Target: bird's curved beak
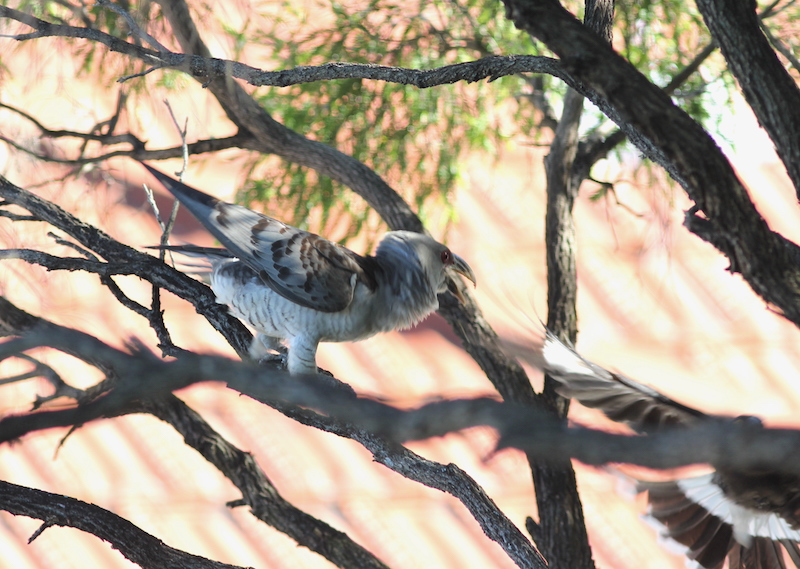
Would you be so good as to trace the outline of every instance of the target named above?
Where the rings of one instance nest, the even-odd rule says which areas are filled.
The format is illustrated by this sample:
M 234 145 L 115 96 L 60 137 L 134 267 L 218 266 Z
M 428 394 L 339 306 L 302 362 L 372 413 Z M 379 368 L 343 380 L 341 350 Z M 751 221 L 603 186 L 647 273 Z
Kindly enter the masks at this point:
M 474 273 L 470 266 L 467 264 L 465 260 L 457 255 L 453 254 L 453 262 L 452 269 L 462 275 L 470 281 L 476 286 L 476 278 Z
M 475 286 L 477 286 L 475 274 L 471 268 L 464 259 L 452 253 L 453 263 L 449 268 L 465 277 L 467 279 Z M 456 297 L 463 305 L 465 300 L 457 285 L 451 278 L 448 284 L 448 288 Z

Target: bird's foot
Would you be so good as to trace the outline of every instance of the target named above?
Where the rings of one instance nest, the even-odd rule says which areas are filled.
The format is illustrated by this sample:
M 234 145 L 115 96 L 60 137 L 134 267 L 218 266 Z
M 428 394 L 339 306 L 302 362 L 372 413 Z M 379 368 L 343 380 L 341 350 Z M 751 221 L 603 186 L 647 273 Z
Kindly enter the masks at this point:
M 285 349 L 281 352 L 275 353 L 268 353 L 260 357 L 256 360 L 259 365 L 277 366 L 281 369 L 286 369 L 288 360 L 287 356 L 287 352 Z
M 279 339 L 271 337 L 261 334 L 257 334 L 253 339 L 249 349 L 249 357 L 260 365 L 265 364 L 278 365 L 285 369 L 287 365 L 286 361 L 288 356 L 288 348 L 282 344 Z

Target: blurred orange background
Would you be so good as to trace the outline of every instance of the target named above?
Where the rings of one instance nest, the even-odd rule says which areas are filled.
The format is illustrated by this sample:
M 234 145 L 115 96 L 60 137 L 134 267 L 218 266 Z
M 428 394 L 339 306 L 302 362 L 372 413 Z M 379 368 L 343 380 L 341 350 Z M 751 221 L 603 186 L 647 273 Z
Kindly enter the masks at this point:
M 579 288 L 579 350 L 594 361 L 648 384 L 682 402 L 713 413 L 759 415 L 770 425 L 797 425 L 800 405 L 798 330 L 769 309 L 738 276 L 727 273 L 725 258 L 681 227 L 683 211 L 691 205 L 680 190 L 651 185 L 626 162 L 607 161 L 596 166 L 594 177 L 615 181 L 615 193 L 594 202 L 588 198 L 599 188 L 587 182 L 576 205 Z M 57 448 L 66 430 L 41 431 L 0 447 L 0 479 L 81 499 L 111 510 L 178 549 L 232 564 L 268 568 L 331 567 L 330 563 L 253 518 L 244 508 L 229 510 L 224 502 L 239 498 L 234 487 L 184 443 L 172 429 L 150 416 L 131 416 L 86 424 Z M 286 500 L 351 536 L 394 569 L 514 567 L 455 499 L 406 480 L 378 464 L 358 444 L 299 425 L 272 410 L 216 385 L 196 385 L 177 394 L 237 446 L 252 453 Z M 494 159 L 470 155 L 463 182 L 455 194 L 456 221 L 443 239 L 476 270 L 478 303 L 510 352 L 526 366 L 537 390 L 542 376 L 528 365 L 540 335 L 537 318 L 546 316 L 543 148 L 515 139 Z M 437 314 L 413 330 L 379 336 L 356 344 L 322 344 L 317 363 L 362 393 L 379 396 L 401 406 L 416 406 L 432 399 L 493 394 L 491 385 Z M 0 173 L 135 248 L 157 243 L 160 233 L 140 185 L 149 179 L 138 164 L 124 159 L 110 160 L 65 183 L 40 183 L 64 176 L 66 168 L 41 162 L 0 143 Z M 53 129 L 85 130 L 113 114 L 118 86 L 98 86 L 77 71 L 56 40 L 38 40 L 3 60 L 9 69 L 0 88 L 0 101 L 19 107 Z M 144 320 L 121 306 L 93 275 L 47 271 L 16 260 L 0 263 L 0 293 L 29 312 L 93 334 L 118 347 L 134 336 L 155 350 L 156 338 Z M 597 567 L 619 569 L 684 567 L 683 557 L 660 546 L 657 534 L 640 519 L 645 506 L 614 471 L 575 464 Z M 536 514 L 529 469 L 522 454 L 509 449 L 493 455 L 494 433 L 487 429 L 475 429 L 408 446 L 431 460 L 456 463 L 473 477 L 524 532 L 524 517 Z M 728 153 L 771 227 L 796 242 L 800 239 L 797 199 L 768 140 L 744 105 L 739 103 L 726 126 L 735 145 Z M 75 529 L 52 527 L 30 544 L 25 543 L 41 522 L 0 512 L 0 567 L 54 569 L 133 566 L 107 544 Z M 221 338 L 185 301 L 164 293 L 165 319 L 177 345 L 199 352 L 234 355 Z M 180 120 L 188 116 L 190 139 L 227 135 L 230 128 L 207 92 L 188 80 L 184 89 L 168 97 Z M 226 152 L 190 166 L 185 182 L 224 199 L 232 199 L 241 180 L 242 153 Z M 75 143 L 40 138 L 30 124 L 11 112 L 2 110 L 1 133 L 22 145 L 59 158 L 75 156 Z M 2 248 L 33 248 L 59 255 L 71 253 L 46 236 L 49 226 L 0 218 Z M 154 150 L 180 143 L 164 106 L 135 108 L 138 135 Z M 49 394 L 49 384 L 39 379 L 0 386 L 0 415 L 27 410 L 37 395 Z M 85 388 L 100 379 L 97 372 L 62 354 L 36 352 L 74 385 Z M 212 239 L 184 212 L 174 240 L 211 245 Z M 133 298 L 147 304 L 151 288 L 139 279 L 125 277 L 117 280 Z M 573 405 L 571 418 L 584 424 L 613 429 L 599 414 Z M 0 378 L 17 373 L 27 366 L 11 361 L 0 363 Z M 171 203 L 160 187 L 155 189 L 164 212 Z M 158 165 L 164 172 L 180 168 L 178 161 Z M 25 74 L 37 77 L 33 90 Z

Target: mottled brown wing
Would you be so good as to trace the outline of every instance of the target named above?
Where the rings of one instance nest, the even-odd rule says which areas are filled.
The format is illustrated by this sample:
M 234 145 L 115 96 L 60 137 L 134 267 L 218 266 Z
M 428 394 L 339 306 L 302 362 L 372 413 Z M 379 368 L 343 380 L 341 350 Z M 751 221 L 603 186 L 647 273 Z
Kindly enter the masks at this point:
M 351 251 L 314 234 L 297 229 L 270 218 L 263 217 L 254 225 L 250 226 L 250 260 L 242 259 L 256 269 L 264 282 L 284 296 L 301 305 L 325 312 L 338 312 L 348 307 L 352 300 L 357 280 L 362 271 L 358 261 L 359 256 Z
M 678 403 L 648 387 L 605 369 L 585 359 L 547 330 L 542 350 L 545 371 L 559 384 L 556 389 L 561 396 L 575 399 L 585 406 L 599 409 L 613 420 L 627 423 L 638 432 L 654 432 L 664 427 L 686 425 L 709 417 L 703 413 Z
M 244 207 L 224 202 L 188 186 L 145 164 L 146 168 L 218 239 L 223 246 L 258 273 L 261 279 L 277 293 L 302 306 L 325 312 L 337 312 L 346 309 L 352 300 L 358 275 L 362 272 L 357 255 L 351 251 L 314 234 L 295 228 L 277 220 Z

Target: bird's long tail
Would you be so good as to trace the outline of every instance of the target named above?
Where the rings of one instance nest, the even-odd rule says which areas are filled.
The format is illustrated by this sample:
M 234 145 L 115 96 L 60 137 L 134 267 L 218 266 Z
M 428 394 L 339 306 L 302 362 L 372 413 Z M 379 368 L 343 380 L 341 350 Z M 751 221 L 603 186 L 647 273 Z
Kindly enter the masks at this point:
M 233 254 L 226 249 L 222 248 L 196 246 L 196 245 L 187 244 L 185 245 L 167 245 L 147 246 L 146 249 L 152 249 L 169 251 L 197 259 L 206 263 L 180 262 L 178 268 L 187 274 L 199 277 L 205 284 L 210 284 L 212 272 L 219 266 L 226 263 L 235 258 Z
M 196 257 L 214 259 L 225 259 L 236 258 L 231 252 L 224 248 L 196 246 L 196 245 L 187 244 L 185 245 L 168 245 L 146 246 L 147 249 L 165 250 L 180 253 L 192 257 Z

